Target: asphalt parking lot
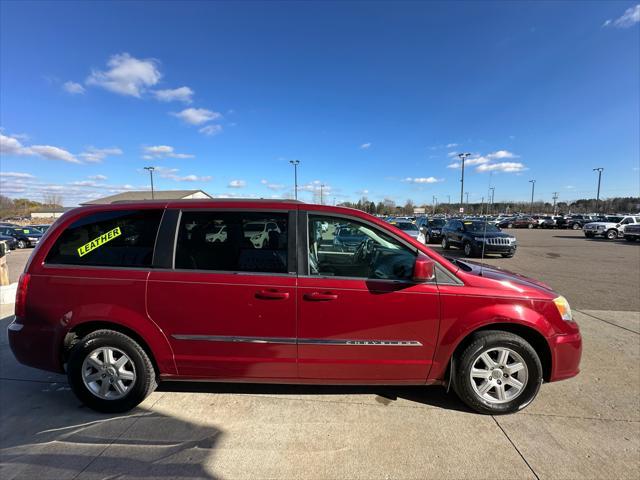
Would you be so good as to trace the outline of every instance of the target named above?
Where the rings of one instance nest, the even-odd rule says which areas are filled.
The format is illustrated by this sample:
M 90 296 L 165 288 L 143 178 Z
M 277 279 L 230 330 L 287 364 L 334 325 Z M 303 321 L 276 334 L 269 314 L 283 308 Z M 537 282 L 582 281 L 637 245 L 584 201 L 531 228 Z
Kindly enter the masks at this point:
M 638 478 L 640 471 L 640 376 L 635 369 L 640 363 L 640 245 L 584 239 L 581 232 L 515 230 L 520 246 L 514 259 L 489 258 L 486 262 L 543 280 L 568 297 L 584 336 L 583 370 L 577 378 L 544 386 L 537 400 L 523 412 L 507 416 L 482 416 L 471 412 L 441 387 L 330 387 L 165 383 L 136 410 L 122 415 L 98 414 L 82 406 L 69 390 L 65 377 L 18 366 L 8 348 L 5 331 L 13 309 L 4 305 L 0 313 L 0 478 L 319 478 Z M 29 252 L 13 252 L 9 257 L 10 274 L 14 282 Z

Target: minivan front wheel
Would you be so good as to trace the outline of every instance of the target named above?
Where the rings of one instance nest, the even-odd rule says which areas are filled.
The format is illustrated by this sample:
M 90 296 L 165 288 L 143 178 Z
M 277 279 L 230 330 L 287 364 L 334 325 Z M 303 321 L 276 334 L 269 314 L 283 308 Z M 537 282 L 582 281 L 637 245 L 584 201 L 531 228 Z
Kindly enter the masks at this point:
M 461 400 L 474 410 L 486 414 L 504 414 L 516 412 L 524 408 L 532 402 L 537 394 L 543 379 L 542 366 L 538 355 L 531 345 L 519 336 L 504 331 L 484 331 L 476 334 L 457 359 L 453 381 L 454 389 Z
M 135 341 L 122 333 L 111 330 L 98 330 L 87 335 L 76 343 L 69 354 L 67 369 L 68 380 L 74 393 L 84 404 L 97 411 L 109 413 L 125 412 L 135 407 L 147 397 L 157 386 L 155 369 L 144 349 Z

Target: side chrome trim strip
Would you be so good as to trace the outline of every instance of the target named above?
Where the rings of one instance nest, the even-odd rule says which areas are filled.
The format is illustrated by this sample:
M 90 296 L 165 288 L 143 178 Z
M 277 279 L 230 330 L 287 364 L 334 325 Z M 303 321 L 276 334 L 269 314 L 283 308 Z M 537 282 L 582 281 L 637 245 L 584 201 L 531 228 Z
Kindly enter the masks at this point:
M 303 338 L 297 339 L 289 337 L 282 338 L 274 337 L 223 336 L 207 335 L 173 334 L 172 337 L 177 340 L 200 341 L 242 343 L 275 344 L 292 344 L 315 345 L 352 346 L 400 346 L 417 347 L 422 346 L 421 342 L 414 340 L 365 340 L 343 339 L 325 339 Z
M 296 344 L 296 338 L 259 337 L 231 336 L 199 335 L 179 334 L 173 334 L 172 338 L 179 340 L 206 341 L 215 342 L 253 343 L 267 344 L 271 344 L 275 343 L 280 344 Z

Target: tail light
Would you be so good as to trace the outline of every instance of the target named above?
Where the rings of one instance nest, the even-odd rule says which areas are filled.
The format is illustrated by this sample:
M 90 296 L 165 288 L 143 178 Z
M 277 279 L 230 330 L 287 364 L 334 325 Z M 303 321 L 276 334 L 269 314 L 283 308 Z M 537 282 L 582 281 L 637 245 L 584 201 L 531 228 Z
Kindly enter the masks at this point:
M 30 278 L 30 274 L 24 272 L 20 277 L 17 288 L 16 294 L 15 309 L 15 313 L 16 317 L 25 317 L 26 313 L 26 302 L 27 290 Z

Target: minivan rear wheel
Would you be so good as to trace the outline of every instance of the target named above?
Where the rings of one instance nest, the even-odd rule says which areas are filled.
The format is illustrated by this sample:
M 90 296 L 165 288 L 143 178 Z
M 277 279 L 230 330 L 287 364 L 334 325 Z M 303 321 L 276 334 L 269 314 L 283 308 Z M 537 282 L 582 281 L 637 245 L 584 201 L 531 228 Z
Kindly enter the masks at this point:
M 538 355 L 531 345 L 520 336 L 508 332 L 498 331 L 483 331 L 476 333 L 467 346 L 456 359 L 453 380 L 454 390 L 462 401 L 475 411 L 486 414 L 504 414 L 516 412 L 528 406 L 536 397 L 543 379 L 542 366 Z
M 97 330 L 80 339 L 73 347 L 68 357 L 67 372 L 69 383 L 76 396 L 87 406 L 98 411 L 108 413 L 116 413 L 128 411 L 138 405 L 157 387 L 156 372 L 148 355 L 140 345 L 128 336 L 114 330 Z

